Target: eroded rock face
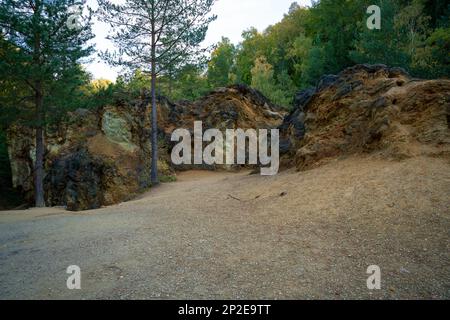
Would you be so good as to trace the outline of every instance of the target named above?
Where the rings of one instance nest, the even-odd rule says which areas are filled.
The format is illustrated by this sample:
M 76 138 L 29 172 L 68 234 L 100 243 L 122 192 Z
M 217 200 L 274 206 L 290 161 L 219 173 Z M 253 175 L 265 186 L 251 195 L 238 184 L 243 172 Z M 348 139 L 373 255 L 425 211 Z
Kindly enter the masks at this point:
M 99 208 L 104 202 L 104 190 L 102 189 L 103 177 L 108 170 L 115 170 L 111 167 L 109 167 L 101 159 L 93 156 L 85 149 L 81 149 L 61 156 L 53 161 L 46 176 L 45 184 L 47 187 L 47 202 L 51 205 L 65 204 L 68 210 L 91 209 Z
M 314 90 L 309 89 L 298 94 L 296 107 L 285 119 L 281 127 L 282 145 L 286 145 L 283 161 L 285 165 L 294 165 L 300 170 L 314 167 L 337 157 L 357 153 L 371 153 L 386 158 L 398 159 L 420 155 L 450 155 L 450 138 L 448 118 L 450 113 L 450 80 L 421 80 L 413 79 L 401 68 L 389 68 L 383 65 L 357 65 L 342 72 L 336 76 L 325 76 Z
M 47 206 L 64 206 L 73 211 L 92 209 L 129 200 L 150 186 L 151 152 L 150 139 L 150 101 L 147 96 L 131 105 L 108 106 L 101 109 L 92 111 L 80 109 L 70 114 L 68 120 L 46 130 L 45 195 Z M 284 113 L 258 92 L 245 86 L 236 86 L 215 90 L 201 100 L 194 102 L 173 103 L 161 97 L 158 102 L 158 133 L 160 144 L 158 164 L 160 175 L 167 176 L 175 173 L 170 160 L 170 153 L 174 143 L 170 142 L 171 133 L 178 128 L 192 129 L 195 121 L 202 121 L 205 130 L 209 128 L 227 129 L 240 128 L 275 128 L 281 123 Z M 14 126 L 9 132 L 8 138 L 14 186 L 22 190 L 29 202 L 33 203 L 33 191 L 34 135 L 32 130 Z
M 80 109 L 70 114 L 68 120 L 46 130 L 46 143 L 45 166 L 46 176 L 44 182 L 46 204 L 50 206 L 65 206 L 70 210 L 74 211 L 98 208 L 104 205 L 109 205 L 130 199 L 142 190 L 149 187 L 150 166 L 149 162 L 151 151 L 148 139 L 149 135 L 149 126 L 148 113 L 145 107 L 140 106 L 122 106 L 106 107 L 102 110 L 90 111 Z M 13 181 L 14 187 L 21 189 L 29 202 L 33 203 L 33 177 L 32 170 L 34 162 L 34 131 L 19 127 L 12 127 L 9 132 L 9 152 L 11 159 L 11 166 L 15 169 L 13 173 Z M 171 174 L 171 172 L 163 172 L 160 174 Z
M 237 85 L 224 88 L 219 88 L 197 101 L 191 103 L 187 102 L 173 106 L 168 116 L 168 132 L 172 129 L 170 126 L 175 124 L 180 128 L 192 129 L 195 121 L 202 121 L 204 130 L 215 128 L 220 130 L 240 128 L 247 129 L 273 128 L 280 124 L 284 117 L 285 113 L 281 108 L 273 104 L 258 91 L 243 85 Z
M 323 77 L 316 88 L 310 88 L 296 94 L 294 109 L 287 115 L 258 92 L 245 86 L 235 86 L 217 89 L 198 101 L 173 103 L 161 97 L 158 102 L 158 132 L 160 147 L 158 163 L 161 175 L 173 175 L 175 170 L 188 168 L 173 167 L 170 160 L 170 153 L 175 143 L 170 141 L 171 133 L 178 128 L 193 130 L 194 121 L 203 121 L 203 131 L 214 127 L 221 130 L 238 128 L 245 129 L 280 128 L 280 145 L 283 165 L 303 170 L 318 166 L 338 157 L 359 153 L 369 153 L 385 158 L 399 159 L 420 155 L 450 155 L 450 136 L 449 129 L 450 107 L 450 80 L 413 80 L 404 70 L 380 65 L 357 65 L 342 72 L 338 75 L 328 75 Z M 122 104 L 93 111 L 78 110 L 70 115 L 69 120 L 46 130 L 46 172 L 45 185 L 47 205 L 66 206 L 70 210 L 84 210 L 117 203 L 128 200 L 149 187 L 151 161 L 149 99 L 145 98 L 129 105 Z M 8 133 L 8 141 L 14 187 L 21 189 L 32 204 L 33 197 L 34 136 L 32 131 L 13 126 Z
M 237 85 L 224 88 L 218 88 L 199 100 L 192 103 L 185 102 L 181 105 L 175 105 L 169 115 L 168 127 L 165 127 L 165 133 L 172 133 L 175 124 L 180 128 L 188 129 L 193 137 L 194 125 L 194 121 L 202 121 L 203 132 L 209 129 L 219 129 L 225 137 L 226 129 L 268 129 L 275 128 L 281 124 L 286 112 L 279 107 L 273 104 L 258 91 L 243 85 Z M 243 167 L 239 165 L 204 165 L 180 165 L 175 167 L 176 170 L 205 169 L 213 170 L 217 169 L 234 170 Z M 167 141 L 171 148 L 178 142 Z M 203 143 L 204 148 L 209 143 Z

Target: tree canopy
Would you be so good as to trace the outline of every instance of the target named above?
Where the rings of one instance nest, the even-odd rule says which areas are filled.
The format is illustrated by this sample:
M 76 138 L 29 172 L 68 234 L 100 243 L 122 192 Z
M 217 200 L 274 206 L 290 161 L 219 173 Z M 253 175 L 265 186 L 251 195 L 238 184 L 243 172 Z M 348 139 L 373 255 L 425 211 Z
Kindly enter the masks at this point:
M 161 93 L 176 100 L 195 99 L 212 89 L 232 84 L 244 84 L 256 86 L 277 104 L 289 107 L 296 91 L 315 85 L 322 75 L 339 73 L 342 69 L 358 63 L 380 63 L 404 68 L 414 76 L 425 78 L 448 77 L 450 73 L 449 66 L 450 29 L 449 22 L 450 7 L 446 0 L 404 0 L 400 1 L 386 0 L 369 1 L 365 0 L 316 0 L 311 7 L 303 7 L 294 2 L 289 8 L 281 21 L 263 30 L 252 28 L 243 31 L 241 43 L 234 44 L 225 37 L 215 45 L 206 63 L 187 61 L 184 66 L 175 68 L 170 74 L 166 73 L 159 76 Z M 370 15 L 366 12 L 369 5 L 378 5 L 381 10 L 381 30 L 368 30 L 366 22 Z M 272 71 L 264 75 L 262 66 L 269 67 Z M 261 82 L 262 75 L 266 82 Z
M 44 173 L 44 131 L 47 124 L 56 119 L 70 107 L 76 104 L 77 88 L 87 80 L 87 76 L 80 66 L 81 59 L 89 55 L 94 48 L 86 43 L 93 38 L 91 31 L 90 14 L 81 23 L 81 13 L 75 18 L 70 8 L 83 6 L 84 1 L 66 0 L 45 1 L 41 0 L 0 0 L 0 25 L 2 29 L 0 36 L 0 77 L 2 81 L 2 97 L 0 104 L 6 115 L 11 113 L 7 111 L 12 109 L 15 114 L 15 120 L 7 117 L 7 121 L 19 121 L 35 129 L 36 140 L 35 145 L 36 149 L 34 174 L 36 206 L 40 207 L 45 206 L 43 185 Z

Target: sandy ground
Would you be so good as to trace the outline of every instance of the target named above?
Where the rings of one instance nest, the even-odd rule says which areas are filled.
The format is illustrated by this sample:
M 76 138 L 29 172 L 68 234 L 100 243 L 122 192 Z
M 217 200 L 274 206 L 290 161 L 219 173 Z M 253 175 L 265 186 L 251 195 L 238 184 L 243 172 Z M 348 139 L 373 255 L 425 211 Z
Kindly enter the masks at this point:
M 71 213 L 57 208 L 36 210 L 0 212 L 0 298 L 43 299 L 264 299 L 381 299 L 446 299 L 450 298 L 449 232 L 450 228 L 450 164 L 448 160 L 431 158 L 417 158 L 399 162 L 391 162 L 366 158 L 349 158 L 306 172 L 285 172 L 271 178 L 245 173 L 188 172 L 180 175 L 177 183 L 164 184 L 131 202 L 94 211 Z M 82 290 L 68 290 L 66 268 L 70 265 L 80 265 L 82 277 Z M 366 269 L 371 265 L 379 265 L 382 273 L 382 289 L 373 291 L 368 290 Z

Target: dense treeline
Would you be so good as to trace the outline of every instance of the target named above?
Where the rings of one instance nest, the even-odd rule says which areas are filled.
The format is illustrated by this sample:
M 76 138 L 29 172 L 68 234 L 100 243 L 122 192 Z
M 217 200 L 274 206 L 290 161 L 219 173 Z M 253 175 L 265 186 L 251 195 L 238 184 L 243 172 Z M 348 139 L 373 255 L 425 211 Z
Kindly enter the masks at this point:
M 256 29 L 245 30 L 242 35 L 243 41 L 235 46 L 226 38 L 217 44 L 210 57 L 206 73 L 204 66 L 185 66 L 176 72 L 172 79 L 164 78 L 164 93 L 176 99 L 194 99 L 212 88 L 237 83 L 242 83 L 256 87 L 276 102 L 284 106 L 289 106 L 293 95 L 298 89 L 315 85 L 321 75 L 337 73 L 346 67 L 359 63 L 380 63 L 404 68 L 414 76 L 424 78 L 439 78 L 448 77 L 450 73 L 450 27 L 449 22 L 450 6 L 446 0 L 369 0 L 322 0 L 314 3 L 311 8 L 303 8 L 294 3 L 282 21 L 259 33 Z M 369 30 L 365 24 L 370 15 L 365 12 L 372 3 L 381 7 L 381 30 Z
M 225 38 L 215 45 L 208 57 L 195 64 L 176 64 L 170 72 L 158 77 L 158 93 L 163 94 L 174 100 L 195 100 L 212 89 L 237 83 L 246 84 L 257 88 L 278 104 L 289 108 L 296 91 L 315 85 L 322 74 L 334 74 L 356 63 L 380 63 L 404 68 L 414 76 L 422 78 L 447 78 L 450 74 L 450 26 L 449 22 L 450 6 L 445 0 L 369 0 L 322 0 L 313 3 L 312 7 L 300 7 L 297 3 L 293 3 L 283 20 L 261 32 L 253 28 L 242 32 L 242 42 L 236 45 Z M 131 74 L 119 76 L 116 84 L 109 84 L 105 81 L 96 81 L 86 87 L 85 106 L 90 107 L 110 102 L 115 98 L 138 97 L 144 91 L 149 89 L 150 77 L 139 69 Z M 381 30 L 369 30 L 365 24 L 370 15 L 366 11 L 371 4 L 377 4 L 381 10 Z
M 316 84 L 321 75 L 337 73 L 346 67 L 359 63 L 380 63 L 404 68 L 414 76 L 424 78 L 447 78 L 450 74 L 450 6 L 446 0 L 314 0 L 312 7 L 301 7 L 295 2 L 281 21 L 261 32 L 253 28 L 242 32 L 242 42 L 235 45 L 225 38 L 215 45 L 209 57 L 197 58 L 197 63 L 178 63 L 158 78 L 158 93 L 168 96 L 174 100 L 192 100 L 200 97 L 214 88 L 239 83 L 250 85 L 260 90 L 275 102 L 288 108 L 296 91 Z M 78 68 L 75 73 L 78 87 L 70 86 L 70 92 L 62 89 L 63 95 L 72 94 L 71 99 L 61 98 L 71 105 L 65 105 L 64 111 L 80 107 L 93 108 L 110 103 L 117 99 L 136 98 L 150 88 L 150 76 L 139 69 L 130 74 L 119 76 L 115 84 L 107 80 L 91 80 L 92 76 Z M 0 103 L 2 107 L 0 121 L 3 125 L 16 121 L 19 104 L 17 90 L 24 91 L 23 85 L 2 77 Z M 370 15 L 365 12 L 372 3 L 381 7 L 381 30 L 369 30 L 365 24 Z M 8 45 L 0 36 L 0 56 L 6 51 Z M 32 118 L 32 113 L 24 116 L 22 111 L 22 118 Z M 52 90 L 57 93 L 62 90 Z

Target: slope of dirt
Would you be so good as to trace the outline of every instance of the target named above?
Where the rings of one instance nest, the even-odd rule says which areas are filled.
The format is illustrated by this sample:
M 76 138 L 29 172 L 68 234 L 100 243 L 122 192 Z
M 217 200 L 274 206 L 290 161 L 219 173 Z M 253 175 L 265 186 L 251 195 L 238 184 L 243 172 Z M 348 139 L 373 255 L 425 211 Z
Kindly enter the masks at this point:
M 300 298 L 363 299 L 448 299 L 450 282 L 449 266 L 450 192 L 450 163 L 445 159 L 418 157 L 400 161 L 390 161 L 359 156 L 331 162 L 319 168 L 303 172 L 286 171 L 274 177 L 222 172 L 189 172 L 181 174 L 177 183 L 161 185 L 133 201 L 97 210 L 75 214 L 57 208 L 0 213 L 0 298 L 20 298 L 167 299 L 295 299 Z M 82 291 L 66 290 L 66 268 L 70 265 L 80 265 L 82 273 Z M 366 268 L 371 265 L 380 265 L 382 273 L 382 290 L 369 291 L 366 286 Z

